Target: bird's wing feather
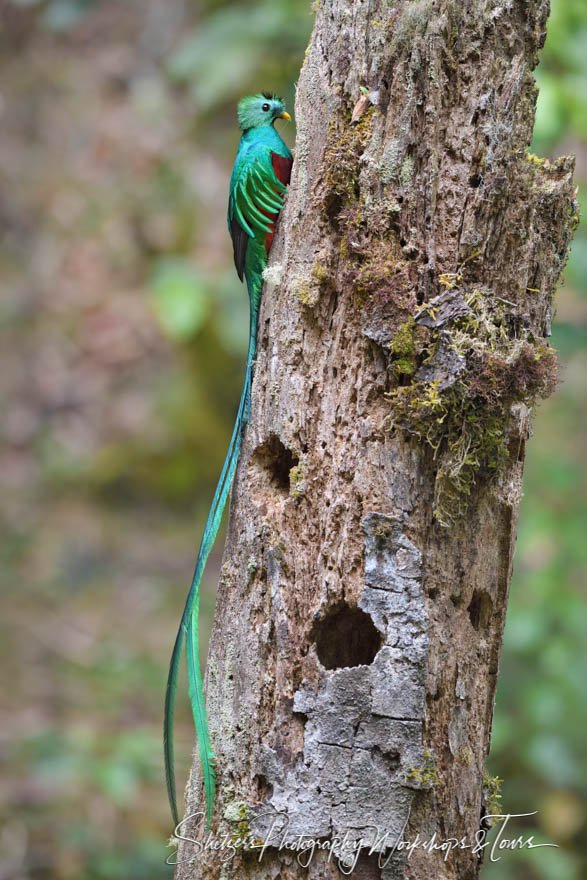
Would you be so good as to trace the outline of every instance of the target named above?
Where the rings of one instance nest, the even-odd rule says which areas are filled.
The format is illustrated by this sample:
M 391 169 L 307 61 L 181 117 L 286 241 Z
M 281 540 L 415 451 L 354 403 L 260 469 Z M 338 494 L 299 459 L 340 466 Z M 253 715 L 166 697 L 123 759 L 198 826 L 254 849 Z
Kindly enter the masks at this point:
M 273 217 L 282 209 L 282 194 L 286 188 L 276 174 L 273 166 L 271 149 L 266 144 L 252 143 L 245 150 L 235 166 L 230 189 L 228 214 L 230 231 L 233 244 L 234 260 L 238 275 L 242 281 L 248 240 L 258 234 L 271 234 Z
M 234 215 L 230 222 L 230 233 L 233 244 L 234 261 L 238 276 L 242 283 L 243 277 L 246 254 L 246 250 L 249 237 L 247 233 L 242 227 Z

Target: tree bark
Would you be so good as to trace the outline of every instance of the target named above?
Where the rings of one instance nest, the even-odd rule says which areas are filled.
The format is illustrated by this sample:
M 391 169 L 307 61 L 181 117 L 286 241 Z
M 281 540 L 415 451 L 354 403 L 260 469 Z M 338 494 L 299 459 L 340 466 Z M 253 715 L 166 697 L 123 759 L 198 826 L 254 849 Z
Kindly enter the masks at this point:
M 556 363 L 548 344 L 552 298 L 577 218 L 570 158 L 548 163 L 529 154 L 537 90 L 531 73 L 544 38 L 549 3 L 538 0 L 397 0 L 321 0 L 296 95 L 297 138 L 292 182 L 266 275 L 249 426 L 233 491 L 228 535 L 207 669 L 207 701 L 219 773 L 214 832 L 269 841 L 266 851 L 250 849 L 223 863 L 226 853 L 195 853 L 190 843 L 180 847 L 178 877 L 325 878 L 339 876 L 338 858 L 350 857 L 363 841 L 353 874 L 359 878 L 477 878 L 483 855 L 468 849 L 390 854 L 398 837 L 473 840 L 483 818 L 495 805 L 487 786 L 486 767 L 531 404 L 554 386 Z M 330 844 L 304 868 L 282 844 L 302 835 Z M 188 815 L 202 808 L 197 757 L 188 794 Z M 374 827 L 383 835 L 370 854 Z

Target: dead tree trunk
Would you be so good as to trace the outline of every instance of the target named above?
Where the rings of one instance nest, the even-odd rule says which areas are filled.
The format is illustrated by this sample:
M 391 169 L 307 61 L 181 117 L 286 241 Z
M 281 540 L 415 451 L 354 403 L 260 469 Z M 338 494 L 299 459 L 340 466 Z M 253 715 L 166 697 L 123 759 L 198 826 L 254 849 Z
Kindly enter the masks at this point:
M 445 852 L 395 852 L 382 869 L 366 844 L 379 832 L 375 849 L 389 854 L 398 838 L 473 838 L 490 806 L 484 778 L 512 559 L 530 406 L 555 386 L 556 358 L 548 343 L 552 298 L 577 218 L 569 159 L 550 164 L 529 154 L 536 93 L 532 72 L 545 35 L 548 2 L 533 0 L 322 0 L 296 94 L 297 143 L 291 189 L 266 276 L 250 424 L 236 480 L 206 681 L 212 738 L 218 758 L 218 792 L 214 830 L 268 841 L 267 851 L 250 850 L 223 863 L 226 853 L 195 853 L 185 844 L 178 877 L 325 878 L 340 876 L 336 858 L 364 841 L 353 876 L 420 879 L 477 878 L 482 856 L 466 848 Z M 290 849 L 301 834 L 329 846 L 301 867 Z M 201 804 L 198 771 L 189 790 L 189 814 Z

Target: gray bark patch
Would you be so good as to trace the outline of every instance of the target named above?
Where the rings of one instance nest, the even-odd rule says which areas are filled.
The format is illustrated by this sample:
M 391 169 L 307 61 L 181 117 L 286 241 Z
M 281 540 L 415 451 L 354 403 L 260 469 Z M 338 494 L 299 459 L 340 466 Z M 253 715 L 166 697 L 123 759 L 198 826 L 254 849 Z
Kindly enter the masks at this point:
M 419 771 L 427 761 L 422 742 L 428 638 L 423 588 L 421 551 L 402 533 L 402 520 L 371 512 L 363 518 L 365 579 L 359 606 L 369 616 L 382 635 L 382 646 L 371 664 L 325 671 L 317 687 L 306 680 L 294 694 L 293 711 L 306 717 L 303 752 L 292 765 L 285 766 L 274 749 L 263 747 L 259 771 L 273 787 L 273 795 L 251 813 L 251 831 L 272 846 L 304 836 L 341 840 L 332 847 L 336 855 L 342 857 L 358 846 L 372 847 L 376 853 L 391 849 L 407 824 L 415 790 L 429 787 Z

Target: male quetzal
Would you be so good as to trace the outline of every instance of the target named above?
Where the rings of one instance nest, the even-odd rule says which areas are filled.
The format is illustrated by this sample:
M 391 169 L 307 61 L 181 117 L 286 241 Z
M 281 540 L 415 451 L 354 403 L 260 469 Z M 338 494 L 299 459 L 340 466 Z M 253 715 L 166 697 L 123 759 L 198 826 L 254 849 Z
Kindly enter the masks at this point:
M 197 559 L 194 574 L 172 653 L 166 691 L 164 729 L 164 751 L 167 787 L 171 810 L 177 827 L 178 818 L 173 761 L 173 722 L 178 673 L 184 641 L 186 645 L 189 691 L 203 774 L 206 804 L 207 827 L 210 827 L 215 795 L 215 760 L 210 741 L 198 652 L 198 620 L 200 584 L 207 559 L 216 537 L 239 457 L 244 428 L 249 418 L 252 376 L 256 347 L 257 326 L 263 283 L 263 275 L 284 193 L 290 180 L 292 155 L 274 127 L 275 119 L 291 119 L 280 97 L 266 93 L 243 98 L 238 105 L 238 125 L 243 131 L 229 186 L 228 225 L 233 245 L 235 266 L 240 279 L 246 279 L 250 305 L 250 327 L 248 353 L 244 385 L 231 441 L 208 516 Z

